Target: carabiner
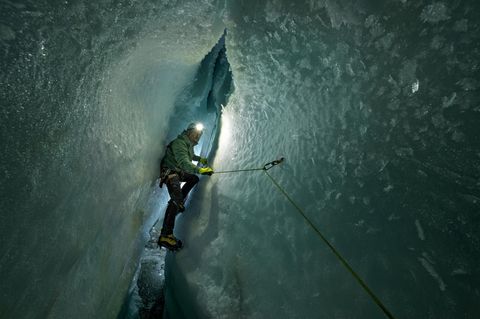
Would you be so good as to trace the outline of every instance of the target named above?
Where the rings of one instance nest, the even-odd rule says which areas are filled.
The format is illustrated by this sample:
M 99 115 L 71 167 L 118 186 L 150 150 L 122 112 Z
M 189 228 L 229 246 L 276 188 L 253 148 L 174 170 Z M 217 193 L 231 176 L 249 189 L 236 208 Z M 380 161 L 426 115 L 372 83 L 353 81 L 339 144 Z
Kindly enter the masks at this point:
M 270 169 L 275 166 L 282 163 L 284 161 L 284 157 L 281 158 L 277 160 L 275 160 L 264 165 L 263 170 L 265 170 L 265 171 Z

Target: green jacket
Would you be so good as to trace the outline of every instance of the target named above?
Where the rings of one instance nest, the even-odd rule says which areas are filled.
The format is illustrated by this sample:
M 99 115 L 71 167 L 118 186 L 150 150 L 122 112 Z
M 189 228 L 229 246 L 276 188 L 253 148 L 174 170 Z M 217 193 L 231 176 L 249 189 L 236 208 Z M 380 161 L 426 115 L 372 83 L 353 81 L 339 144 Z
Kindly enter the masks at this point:
M 186 134 L 186 132 L 184 132 L 181 134 L 167 146 L 167 149 L 161 163 L 161 167 L 175 170 L 179 171 L 183 171 L 187 173 L 194 174 L 199 174 L 199 168 L 192 163 L 192 160 L 196 161 L 200 160 L 200 157 L 194 154 L 193 146 L 194 146 Z

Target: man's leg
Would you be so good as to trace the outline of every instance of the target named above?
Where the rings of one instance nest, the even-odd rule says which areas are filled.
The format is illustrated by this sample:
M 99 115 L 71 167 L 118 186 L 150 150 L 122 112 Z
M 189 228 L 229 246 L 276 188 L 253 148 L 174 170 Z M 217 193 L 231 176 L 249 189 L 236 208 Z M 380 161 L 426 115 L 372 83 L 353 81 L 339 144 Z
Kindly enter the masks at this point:
M 181 190 L 182 191 L 183 201 L 184 203 L 186 200 L 188 195 L 191 190 L 199 181 L 199 179 L 197 175 L 187 173 L 183 173 L 182 180 L 185 183 Z
M 175 175 L 168 180 L 166 184 L 167 184 L 167 188 L 171 199 L 168 204 L 165 214 L 163 225 L 161 233 L 163 235 L 169 235 L 173 234 L 174 225 L 176 216 L 178 212 L 179 205 L 183 205 L 183 196 L 178 175 Z
M 176 216 L 177 214 L 177 210 L 175 206 L 171 203 L 169 203 L 166 210 L 164 217 L 163 226 L 162 225 L 161 235 L 168 235 L 173 234 L 173 230 Z
M 181 189 L 180 182 L 180 176 L 176 175 L 172 177 L 166 182 L 169 194 L 171 198 L 168 204 L 165 214 L 161 233 L 158 244 L 172 250 L 176 250 L 181 248 L 182 244 L 180 240 L 178 240 L 173 236 L 173 232 L 176 216 L 179 211 L 184 211 L 184 201 L 193 187 L 198 183 L 199 179 L 196 175 L 185 173 L 181 174 L 181 181 L 185 182 L 185 184 Z
M 181 181 L 186 183 L 184 185 L 181 189 L 180 186 L 180 178 L 178 175 L 172 178 L 167 182 L 167 186 L 171 200 L 169 201 L 165 216 L 162 230 L 162 234 L 166 234 L 168 235 L 173 233 L 173 230 L 176 216 L 180 210 L 180 212 L 184 212 L 184 203 L 187 196 L 191 189 L 198 183 L 199 179 L 196 175 L 185 173 L 181 174 Z

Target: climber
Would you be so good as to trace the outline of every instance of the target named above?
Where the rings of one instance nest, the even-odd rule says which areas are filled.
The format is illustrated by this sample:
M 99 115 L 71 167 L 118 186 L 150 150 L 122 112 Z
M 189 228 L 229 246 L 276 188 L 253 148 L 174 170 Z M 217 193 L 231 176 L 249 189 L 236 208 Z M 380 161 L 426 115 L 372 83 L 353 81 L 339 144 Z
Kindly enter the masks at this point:
M 179 136 L 168 145 L 160 166 L 160 188 L 165 183 L 167 187 L 170 197 L 164 218 L 161 234 L 158 241 L 158 245 L 165 247 L 170 250 L 179 250 L 182 246 L 182 242 L 173 236 L 173 232 L 176 215 L 185 210 L 185 202 L 188 194 L 193 187 L 198 183 L 199 179 L 195 174 L 198 174 L 211 176 L 214 172 L 212 168 L 208 167 L 208 160 L 194 154 L 194 146 L 198 144 L 203 132 L 203 125 L 200 123 L 191 123 Z M 206 167 L 197 167 L 191 161 L 197 161 Z M 186 182 L 182 188 L 180 182 Z

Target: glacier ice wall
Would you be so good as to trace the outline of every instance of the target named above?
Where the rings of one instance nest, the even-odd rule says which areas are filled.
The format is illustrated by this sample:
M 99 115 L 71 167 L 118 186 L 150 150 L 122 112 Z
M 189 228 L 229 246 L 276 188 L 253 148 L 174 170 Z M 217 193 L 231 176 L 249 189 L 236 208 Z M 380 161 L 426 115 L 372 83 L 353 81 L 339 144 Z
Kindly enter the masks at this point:
M 480 256 L 478 208 L 480 203 L 478 122 L 479 118 L 479 4 L 475 1 L 345 1 L 179 1 L 120 0 L 88 2 L 78 0 L 53 3 L 45 1 L 0 1 L 0 99 L 1 103 L 0 204 L 0 318 L 115 318 L 132 277 L 147 229 L 162 212 L 147 199 L 159 192 L 154 183 L 164 145 L 188 116 L 202 113 L 203 95 L 182 96 L 193 82 L 199 63 L 227 27 L 227 53 L 235 81 L 235 92 L 222 115 L 220 137 L 211 159 L 216 170 L 256 167 L 283 155 L 287 163 L 270 171 L 397 318 L 436 317 L 473 318 L 479 311 L 480 284 L 478 260 Z M 379 318 L 385 317 L 261 171 L 203 178 L 190 202 L 187 213 L 178 218 L 177 233 L 187 243 L 182 253 L 167 255 L 167 310 L 171 318 Z M 179 101 L 198 102 L 179 112 Z
M 479 118 L 478 4 L 471 1 L 444 2 L 378 1 L 303 1 L 230 1 L 226 24 L 228 29 L 227 54 L 233 69 L 236 91 L 222 118 L 223 125 L 214 166 L 216 170 L 258 167 L 280 156 L 288 158 L 286 164 L 271 170 L 272 174 L 357 271 L 397 318 L 454 317 L 473 318 L 480 309 L 477 302 L 480 296 L 478 219 L 479 197 L 479 143 L 477 138 Z M 214 175 L 194 198 L 190 216 L 184 218 L 181 233 L 187 245 L 184 251 L 170 258 L 170 303 L 181 306 L 168 308 L 172 317 L 203 318 L 379 318 L 386 317 L 262 172 Z
M 224 29 L 218 18 L 219 12 L 215 2 L 123 1 L 62 1 L 2 1 L 0 5 L 1 125 L 0 185 L 2 193 L 0 231 L 0 318 L 113 318 L 118 313 L 136 267 L 147 229 L 161 213 L 155 205 L 149 205 L 146 200 L 157 191 L 158 162 L 169 134 L 175 102 L 182 89 L 190 83 L 202 58 L 218 40 Z

